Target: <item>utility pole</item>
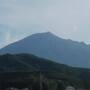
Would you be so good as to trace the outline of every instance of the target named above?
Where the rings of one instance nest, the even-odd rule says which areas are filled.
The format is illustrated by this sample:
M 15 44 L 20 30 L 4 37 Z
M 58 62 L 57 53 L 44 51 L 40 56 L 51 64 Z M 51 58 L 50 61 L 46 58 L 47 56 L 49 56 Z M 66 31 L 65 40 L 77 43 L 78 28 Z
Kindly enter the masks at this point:
M 42 90 L 42 78 L 41 71 L 39 71 L 40 77 L 39 75 L 40 81 L 40 90 Z
M 38 64 L 37 66 L 39 70 L 38 69 L 39 77 L 39 84 L 40 90 L 44 89 L 43 88 L 42 83 L 42 76 L 41 72 L 40 67 Z

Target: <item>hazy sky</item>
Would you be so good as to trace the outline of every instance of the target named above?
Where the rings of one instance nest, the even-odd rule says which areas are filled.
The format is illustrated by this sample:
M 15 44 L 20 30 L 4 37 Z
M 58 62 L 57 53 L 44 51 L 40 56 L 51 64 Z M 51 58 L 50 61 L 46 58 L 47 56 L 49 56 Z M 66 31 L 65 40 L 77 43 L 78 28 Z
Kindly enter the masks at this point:
M 77 41 L 83 41 L 90 44 L 90 0 L 0 0 L 0 47 L 1 47 L 16 40 L 20 39 L 24 37 L 32 34 L 33 33 L 41 32 L 50 31 L 56 34 L 61 37 L 74 40 Z

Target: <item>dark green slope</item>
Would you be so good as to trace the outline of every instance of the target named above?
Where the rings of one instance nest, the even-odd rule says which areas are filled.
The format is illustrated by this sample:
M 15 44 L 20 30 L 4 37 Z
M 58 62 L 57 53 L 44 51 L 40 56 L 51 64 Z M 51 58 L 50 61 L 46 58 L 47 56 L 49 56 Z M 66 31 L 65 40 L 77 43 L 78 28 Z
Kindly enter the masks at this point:
M 21 71 L 27 72 L 25 71 L 30 72 L 35 72 L 40 71 L 46 75 L 47 76 L 55 78 L 70 78 L 77 79 L 81 79 L 81 77 L 86 78 L 87 78 L 87 75 L 89 78 L 90 70 L 90 69 L 78 68 L 71 67 L 63 64 L 59 64 L 55 62 L 48 60 L 37 57 L 33 55 L 27 54 L 17 54 L 13 55 L 9 54 L 4 54 L 6 55 L 1 55 L 0 58 L 0 70 L 1 74 L 3 72 L 23 72 Z
M 30 65 L 22 61 L 18 56 L 14 55 L 7 54 L 5 55 L 0 56 L 0 71 L 3 72 L 15 72 L 26 71 L 30 71 L 37 70 L 33 67 L 31 66 L 33 65 Z
M 13 54 L 15 55 L 7 54 L 4 55 L 1 55 L 0 58 L 0 81 L 1 79 L 6 81 L 7 78 L 7 74 L 9 78 L 13 77 L 11 76 L 14 75 L 14 77 L 18 77 L 19 74 L 19 77 L 23 77 L 23 75 L 27 75 L 25 76 L 31 75 L 31 73 L 36 73 L 38 76 L 40 72 L 41 72 L 43 76 L 49 79 L 59 80 L 63 80 L 65 82 L 63 83 L 69 84 L 80 87 L 86 86 L 84 87 L 89 87 L 90 81 L 90 69 L 80 68 L 76 68 L 68 66 L 63 64 L 59 64 L 55 62 L 48 60 L 37 57 L 33 55 L 27 54 Z M 28 78 L 27 76 L 27 80 L 29 80 Z M 3 76 L 4 75 L 6 76 Z

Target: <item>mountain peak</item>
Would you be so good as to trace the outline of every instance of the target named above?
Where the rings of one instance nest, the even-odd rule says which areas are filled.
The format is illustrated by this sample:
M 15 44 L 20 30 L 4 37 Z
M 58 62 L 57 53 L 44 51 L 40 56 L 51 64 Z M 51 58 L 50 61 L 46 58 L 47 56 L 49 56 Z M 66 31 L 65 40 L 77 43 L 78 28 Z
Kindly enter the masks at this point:
M 55 35 L 53 33 L 48 31 L 49 32 L 38 33 L 36 34 L 43 35 Z
M 49 32 L 45 32 L 45 34 L 54 34 L 52 32 L 48 31 Z
M 45 32 L 40 34 L 42 35 L 45 36 L 43 35 L 48 36 L 56 36 L 51 32 Z
M 26 38 L 37 38 L 42 37 L 40 38 L 45 37 L 43 38 L 55 37 L 57 35 L 55 35 L 51 32 L 42 32 L 44 33 L 39 33 L 33 34 L 30 36 Z

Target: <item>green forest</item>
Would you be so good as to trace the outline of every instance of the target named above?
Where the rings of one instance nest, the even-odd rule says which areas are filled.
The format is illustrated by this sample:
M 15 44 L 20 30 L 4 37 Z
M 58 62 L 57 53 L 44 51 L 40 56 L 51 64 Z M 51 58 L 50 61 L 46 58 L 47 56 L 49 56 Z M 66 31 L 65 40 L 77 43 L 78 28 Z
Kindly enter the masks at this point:
M 87 90 L 90 90 L 90 69 L 82 68 L 78 68 L 72 67 L 62 64 L 57 63 L 50 60 L 47 60 L 33 55 L 27 54 L 16 54 L 12 55 L 10 54 L 6 54 L 4 55 L 0 55 L 0 83 L 1 89 L 5 89 L 10 87 L 14 87 L 19 88 L 19 89 L 28 87 L 31 90 L 66 90 L 64 89 L 68 86 L 72 86 L 76 89 L 78 90 L 80 88 Z

